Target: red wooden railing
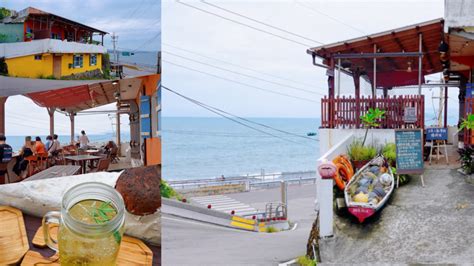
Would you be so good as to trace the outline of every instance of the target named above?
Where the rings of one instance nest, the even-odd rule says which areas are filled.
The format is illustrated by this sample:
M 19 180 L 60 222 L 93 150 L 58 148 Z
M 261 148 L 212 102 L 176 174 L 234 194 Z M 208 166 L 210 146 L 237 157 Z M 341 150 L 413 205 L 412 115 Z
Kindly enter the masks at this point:
M 351 97 L 338 97 L 330 99 L 325 96 L 321 101 L 321 128 L 363 128 L 364 126 L 361 121 L 360 116 L 365 115 L 370 108 L 378 108 L 385 111 L 384 119 L 381 120 L 379 128 L 405 128 L 414 126 L 417 128 L 424 128 L 424 95 L 405 95 L 403 96 L 395 96 L 383 98 L 362 97 L 358 99 Z M 404 118 L 405 107 L 416 107 L 417 122 L 413 123 L 405 123 Z

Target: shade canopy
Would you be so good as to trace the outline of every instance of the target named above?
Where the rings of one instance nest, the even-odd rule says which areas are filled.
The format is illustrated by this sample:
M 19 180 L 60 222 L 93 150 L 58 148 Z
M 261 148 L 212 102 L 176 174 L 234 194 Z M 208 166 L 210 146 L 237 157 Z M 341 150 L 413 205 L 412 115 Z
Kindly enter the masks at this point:
M 433 20 L 383 32 L 331 44 L 316 47 L 308 49 L 307 52 L 322 59 L 324 64 L 329 65 L 332 57 L 337 62 L 336 58 L 342 54 L 352 54 L 357 55 L 352 58 L 344 59 L 339 59 L 351 67 L 346 68 L 351 71 L 358 69 L 366 73 L 371 82 L 373 82 L 373 75 L 374 61 L 371 57 L 359 58 L 361 54 L 386 53 L 412 53 L 413 57 L 408 54 L 398 56 L 396 54 L 389 57 L 377 56 L 376 65 L 376 83 L 377 87 L 392 87 L 418 84 L 418 57 L 414 54 L 419 52 L 420 36 L 423 56 L 422 61 L 422 71 L 423 75 L 432 74 L 442 71 L 442 65 L 439 59 L 439 53 L 438 48 L 443 36 L 443 19 Z

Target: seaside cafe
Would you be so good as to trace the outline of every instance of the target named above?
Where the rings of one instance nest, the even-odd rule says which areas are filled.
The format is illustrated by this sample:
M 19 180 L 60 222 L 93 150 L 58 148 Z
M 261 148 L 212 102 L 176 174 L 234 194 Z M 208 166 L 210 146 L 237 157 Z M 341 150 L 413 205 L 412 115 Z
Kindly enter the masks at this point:
M 394 129 L 417 128 L 425 130 L 433 125 L 425 121 L 425 111 L 432 107 L 425 104 L 426 99 L 422 88 L 430 88 L 439 90 L 441 99 L 439 115 L 435 127 L 448 129 L 447 139 L 448 143 L 469 145 L 474 144 L 474 133 L 466 129 L 457 134 L 459 122 L 473 112 L 473 96 L 472 89 L 474 61 L 474 45 L 473 22 L 468 15 L 457 14 L 463 10 L 474 10 L 474 3 L 464 3 L 464 8 L 457 8 L 448 2 L 445 6 L 445 18 L 437 19 L 348 40 L 311 48 L 306 51 L 312 58 L 313 65 L 326 70 L 328 87 L 327 94 L 321 101 L 320 152 L 321 156 L 335 149 L 348 133 L 361 136 L 364 128 L 360 116 L 366 114 L 370 108 L 378 108 L 385 111 L 384 117 L 377 128 L 371 131 L 373 138 L 383 142 L 394 142 Z M 332 209 L 323 211 L 324 197 L 331 196 L 318 188 L 318 198 L 321 218 L 320 225 L 321 237 L 332 236 Z M 448 107 L 448 98 L 459 99 L 457 104 L 459 108 L 458 125 L 448 126 Z M 352 78 L 354 91 L 349 95 L 340 93 L 343 89 L 341 79 L 342 74 Z M 370 95 L 361 95 L 361 85 L 362 79 L 370 84 Z M 443 78 L 435 82 L 428 82 L 427 75 Z M 345 147 L 340 150 L 345 151 Z
M 68 116 L 70 120 L 70 136 L 71 144 L 74 143 L 75 131 L 75 116 L 90 109 L 116 102 L 116 110 L 109 110 L 116 114 L 116 142 L 119 147 L 119 155 L 125 156 L 130 157 L 130 164 L 125 168 L 142 165 L 161 165 L 161 139 L 160 125 L 161 103 L 160 74 L 147 74 L 122 79 L 98 81 L 96 80 L 80 81 L 35 79 L 33 83 L 31 79 L 0 76 L 0 134 L 5 134 L 8 129 L 5 123 L 5 104 L 9 96 L 22 95 L 31 99 L 39 106 L 45 108 L 49 116 L 50 135 L 55 134 L 55 125 L 54 114 L 58 113 Z M 122 114 L 128 114 L 130 122 L 130 143 L 123 143 L 120 138 L 121 127 L 120 118 Z M 8 163 L 9 168 L 13 167 L 12 163 Z M 14 176 L 9 179 L 19 179 Z M 9 180 L 13 183 L 18 180 Z M 9 169 L 9 175 L 13 174 Z

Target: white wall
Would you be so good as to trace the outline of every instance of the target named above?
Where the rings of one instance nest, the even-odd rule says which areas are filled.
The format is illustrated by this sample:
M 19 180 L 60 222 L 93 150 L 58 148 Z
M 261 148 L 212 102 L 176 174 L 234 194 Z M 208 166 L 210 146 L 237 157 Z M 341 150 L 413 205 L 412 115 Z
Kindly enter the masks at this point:
M 474 26 L 474 1 L 468 0 L 470 1 L 460 0 L 445 0 L 445 33 L 450 28 L 459 28 L 470 27 Z

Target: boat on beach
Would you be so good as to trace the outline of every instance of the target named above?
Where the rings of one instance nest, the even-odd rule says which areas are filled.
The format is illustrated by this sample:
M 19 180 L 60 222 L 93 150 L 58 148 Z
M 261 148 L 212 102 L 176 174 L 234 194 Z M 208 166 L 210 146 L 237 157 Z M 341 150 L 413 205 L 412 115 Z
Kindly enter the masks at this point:
M 357 218 L 360 223 L 364 222 L 365 219 L 372 216 L 384 206 L 392 194 L 394 190 L 395 181 L 394 176 L 386 160 L 383 156 L 377 156 L 359 170 L 351 179 L 344 190 L 345 201 L 349 212 Z

